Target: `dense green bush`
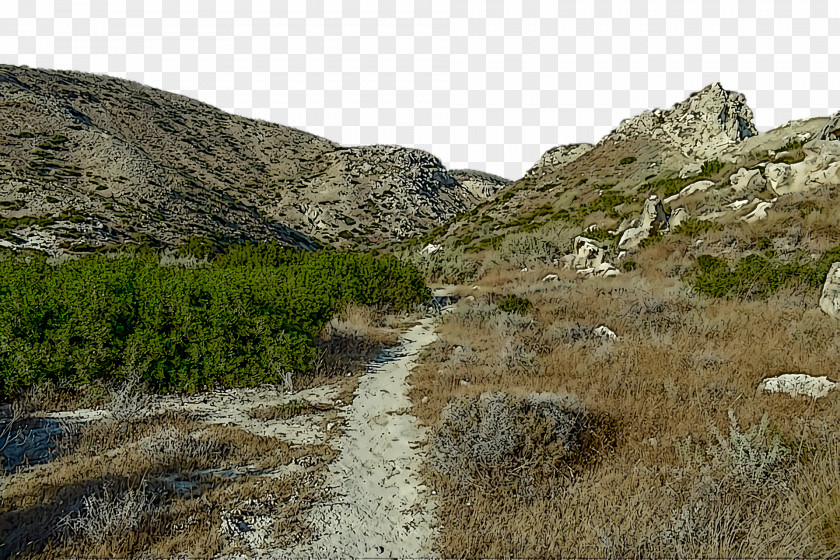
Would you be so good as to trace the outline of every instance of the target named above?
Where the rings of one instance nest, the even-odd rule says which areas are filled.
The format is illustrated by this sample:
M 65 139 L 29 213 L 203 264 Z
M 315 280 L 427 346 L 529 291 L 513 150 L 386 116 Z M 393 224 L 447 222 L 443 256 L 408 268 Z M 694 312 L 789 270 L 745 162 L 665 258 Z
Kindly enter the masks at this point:
M 810 262 L 804 258 L 781 261 L 764 255 L 752 254 L 742 258 L 732 268 L 725 260 L 709 255 L 701 255 L 694 268 L 691 283 L 700 292 L 711 297 L 728 297 L 767 298 L 785 285 L 801 284 L 813 289 L 821 288 L 833 262 L 840 261 L 840 246 L 825 252 L 816 262 Z
M 144 251 L 120 258 L 92 256 L 53 266 L 43 258 L 31 258 L 28 263 L 15 257 L 0 261 L 0 398 L 48 380 L 76 385 L 89 383 L 97 379 L 122 378 L 136 370 L 155 391 L 194 390 L 213 385 L 238 386 L 281 381 L 286 371 L 301 372 L 310 367 L 314 356 L 314 338 L 341 307 L 350 302 L 407 309 L 431 296 L 418 270 L 392 257 L 322 251 L 311 253 L 288 250 L 275 245 L 235 246 L 202 268 L 161 267 L 155 253 Z
M 508 295 L 498 301 L 497 305 L 500 310 L 509 313 L 513 313 L 524 314 L 531 310 L 533 306 L 531 302 L 528 299 L 513 295 Z

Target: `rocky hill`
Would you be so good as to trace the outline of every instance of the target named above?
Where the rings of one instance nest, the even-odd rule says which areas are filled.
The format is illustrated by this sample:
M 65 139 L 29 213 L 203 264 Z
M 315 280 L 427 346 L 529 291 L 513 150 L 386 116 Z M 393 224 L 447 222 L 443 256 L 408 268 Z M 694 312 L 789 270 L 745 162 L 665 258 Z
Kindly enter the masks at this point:
M 574 144 L 550 149 L 521 179 L 502 188 L 497 195 L 415 242 L 463 247 L 472 252 L 498 246 L 508 235 L 535 231 L 550 223 L 562 224 L 583 234 L 590 231 L 602 241 L 611 241 L 621 250 L 631 250 L 650 234 L 666 232 L 689 219 L 721 222 L 740 220 L 752 222 L 762 219 L 781 195 L 812 190 L 820 185 L 837 183 L 834 154 L 840 143 L 832 140 L 828 117 L 794 121 L 764 133 L 757 133 L 743 95 L 726 90 L 715 82 L 668 110 L 656 109 L 626 120 L 596 144 Z
M 194 236 L 219 239 L 274 239 L 290 245 L 312 248 L 324 243 L 340 246 L 368 246 L 420 234 L 475 205 L 489 189 L 461 186 L 435 156 L 420 150 L 391 146 L 344 147 L 297 129 L 229 114 L 200 102 L 121 79 L 77 72 L 42 70 L 0 64 L 0 222 L 3 246 L 75 252 L 133 240 L 174 246 Z

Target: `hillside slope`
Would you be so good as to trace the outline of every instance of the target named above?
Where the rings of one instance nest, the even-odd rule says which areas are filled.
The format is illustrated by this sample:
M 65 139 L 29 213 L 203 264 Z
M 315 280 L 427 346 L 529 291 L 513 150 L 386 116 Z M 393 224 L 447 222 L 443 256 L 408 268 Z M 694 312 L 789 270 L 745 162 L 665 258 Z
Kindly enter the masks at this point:
M 229 239 L 275 239 L 287 244 L 312 248 L 320 242 L 344 246 L 367 246 L 419 234 L 478 203 L 479 198 L 452 178 L 437 157 L 423 151 L 395 146 L 342 147 L 328 140 L 288 127 L 229 114 L 196 100 L 108 76 L 0 65 L 0 216 L 6 245 L 47 249 L 51 252 L 83 250 L 103 244 L 152 239 L 163 244 L 177 244 L 193 236 Z
M 801 139 L 813 137 L 825 125 L 827 117 L 791 122 L 771 131 L 758 134 L 752 122 L 752 113 L 743 95 L 725 90 L 715 82 L 667 111 L 656 109 L 626 120 L 596 144 L 573 144 L 550 149 L 522 178 L 501 189 L 495 197 L 447 223 L 417 241 L 449 244 L 475 251 L 498 245 L 507 234 L 532 231 L 550 222 L 564 222 L 581 230 L 591 227 L 620 233 L 626 230 L 643 209 L 645 201 L 655 194 L 660 199 L 668 199 L 687 186 L 702 179 L 711 180 L 716 190 L 729 185 L 732 177 L 741 168 L 752 169 L 776 162 L 775 153 L 787 146 L 792 148 L 785 161 L 794 162 L 803 157 Z M 734 192 L 691 207 L 692 212 L 720 210 L 720 205 L 745 196 L 743 192 Z M 761 196 L 769 200 L 774 194 L 768 190 Z

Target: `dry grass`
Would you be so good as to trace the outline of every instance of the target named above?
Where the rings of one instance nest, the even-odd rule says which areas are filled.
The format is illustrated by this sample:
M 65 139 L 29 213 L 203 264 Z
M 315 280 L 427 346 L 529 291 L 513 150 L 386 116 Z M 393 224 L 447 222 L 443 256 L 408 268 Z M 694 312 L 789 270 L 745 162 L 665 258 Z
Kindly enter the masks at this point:
M 283 544 L 307 534 L 297 517 L 302 508 L 320 498 L 317 481 L 319 471 L 336 453 L 323 445 L 295 447 L 274 438 L 258 436 L 232 426 L 202 425 L 182 414 L 169 414 L 141 420 L 106 420 L 90 424 L 61 443 L 59 457 L 28 472 L 12 476 L 3 493 L 0 509 L 0 534 L 5 535 L 4 548 L 11 556 L 38 557 L 45 555 L 66 557 L 85 556 L 124 557 L 131 555 L 162 557 L 177 553 L 192 556 L 208 556 L 234 548 L 238 534 L 226 535 L 222 527 L 233 511 L 251 508 L 250 515 L 269 514 L 273 521 L 268 534 L 272 542 Z M 282 468 L 297 464 L 299 468 L 282 475 Z
M 673 277 L 673 269 L 680 266 L 684 248 L 678 239 L 672 244 L 653 245 L 639 256 L 641 270 L 618 279 L 576 279 L 567 275 L 548 285 L 520 278 L 533 273 L 497 272 L 480 284 L 490 290 L 474 290 L 475 301 L 462 301 L 438 329 L 442 339 L 426 349 L 422 364 L 411 376 L 414 411 L 426 425 L 441 426 L 441 411 L 450 403 L 486 392 L 567 394 L 576 396 L 587 410 L 603 420 L 585 431 L 605 444 L 590 447 L 564 467 L 546 470 L 546 462 L 535 461 L 501 477 L 495 469 L 486 469 L 488 479 L 466 482 L 432 467 L 426 475 L 442 502 L 438 511 L 443 529 L 437 545 L 441 554 L 451 557 L 553 557 L 570 555 L 607 557 L 716 556 L 826 556 L 840 553 L 840 496 L 832 485 L 840 473 L 835 462 L 840 450 L 840 398 L 837 393 L 818 401 L 755 393 L 763 377 L 783 372 L 803 372 L 834 377 L 840 356 L 840 336 L 835 321 L 818 311 L 816 294 L 793 288 L 762 302 L 713 300 L 697 296 Z M 527 297 L 535 308 L 525 316 L 511 317 L 493 306 L 501 293 Z M 620 337 L 614 343 L 592 335 L 591 330 L 603 323 Z

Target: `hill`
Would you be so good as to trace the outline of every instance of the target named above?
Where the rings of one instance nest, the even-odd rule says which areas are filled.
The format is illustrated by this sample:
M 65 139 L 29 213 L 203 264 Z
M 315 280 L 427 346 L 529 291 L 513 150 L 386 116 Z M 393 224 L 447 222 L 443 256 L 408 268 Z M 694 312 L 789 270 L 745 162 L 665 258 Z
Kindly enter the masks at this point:
M 345 147 L 297 129 L 229 114 L 196 100 L 108 76 L 0 65 L 0 174 L 0 229 L 6 246 L 41 249 L 51 253 L 86 251 L 96 247 L 135 241 L 176 245 L 196 236 L 219 240 L 273 240 L 310 249 L 324 243 L 345 247 L 364 247 L 419 234 L 472 207 L 480 200 L 480 189 L 463 187 L 431 153 L 395 146 Z

